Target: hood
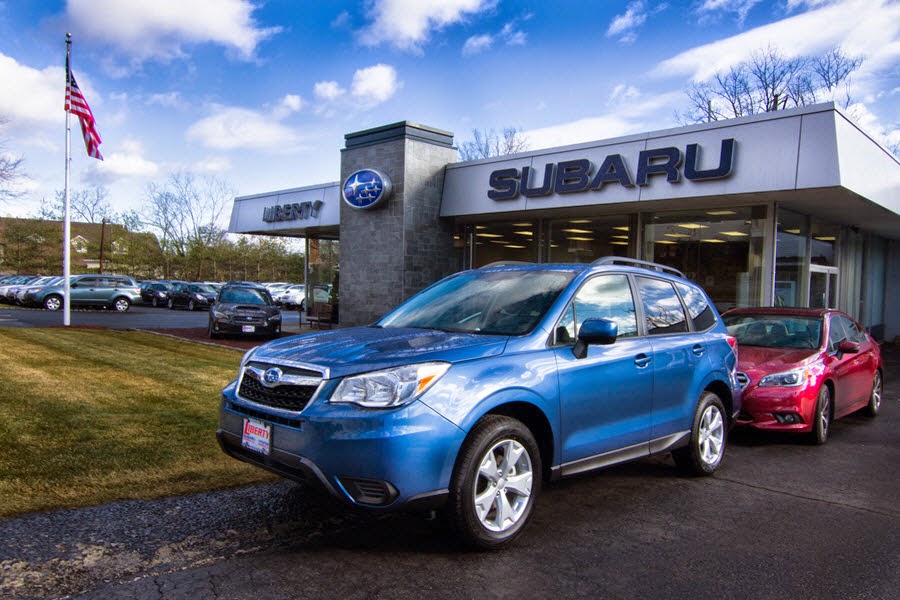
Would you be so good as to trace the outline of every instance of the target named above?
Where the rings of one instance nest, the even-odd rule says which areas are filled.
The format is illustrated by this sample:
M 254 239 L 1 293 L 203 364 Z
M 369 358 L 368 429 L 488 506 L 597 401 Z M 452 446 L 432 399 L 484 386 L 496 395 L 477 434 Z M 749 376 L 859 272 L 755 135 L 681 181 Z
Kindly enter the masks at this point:
M 498 355 L 503 352 L 508 338 L 504 336 L 481 335 L 408 328 L 355 327 L 277 340 L 260 346 L 253 356 L 254 360 L 282 361 L 326 368 L 331 378 L 352 374 L 434 360 L 457 362 Z
M 757 372 L 772 373 L 788 370 L 809 362 L 819 353 L 819 349 L 774 348 L 744 345 L 738 347 L 738 370 L 749 373 Z

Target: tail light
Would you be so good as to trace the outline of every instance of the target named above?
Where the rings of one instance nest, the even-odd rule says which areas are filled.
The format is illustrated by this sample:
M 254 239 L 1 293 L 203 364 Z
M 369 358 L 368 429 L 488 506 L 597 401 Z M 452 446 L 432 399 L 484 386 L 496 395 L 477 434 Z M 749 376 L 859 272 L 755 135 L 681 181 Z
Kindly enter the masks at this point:
M 730 335 L 726 335 L 726 339 L 734 354 L 736 359 L 738 358 L 738 342 L 735 337 Z

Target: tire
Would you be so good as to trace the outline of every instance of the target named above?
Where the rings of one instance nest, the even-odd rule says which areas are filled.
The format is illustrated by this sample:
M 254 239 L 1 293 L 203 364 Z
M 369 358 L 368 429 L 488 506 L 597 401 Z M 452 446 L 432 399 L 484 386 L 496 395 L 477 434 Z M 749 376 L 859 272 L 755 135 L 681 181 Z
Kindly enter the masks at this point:
M 874 376 L 872 389 L 870 393 L 869 402 L 864 410 L 865 414 L 871 417 L 877 416 L 880 410 L 882 400 L 883 388 L 883 379 L 880 371 L 876 370 Z
M 832 403 L 830 390 L 827 385 L 823 385 L 820 390 L 813 419 L 813 427 L 810 435 L 812 443 L 816 445 L 821 445 L 826 443 L 828 438 L 830 426 L 832 419 Z
M 114 300 L 112 307 L 118 312 L 125 312 L 129 310 L 131 303 L 127 298 L 123 297 L 119 297 Z
M 174 308 L 174 304 L 173 299 L 169 298 L 167 302 L 167 305 L 168 309 L 173 310 Z
M 43 303 L 43 307 L 47 310 L 56 311 L 61 309 L 63 305 L 63 297 L 56 295 L 49 295 L 44 299 Z
M 158 307 L 159 303 L 159 301 L 157 297 L 153 297 L 151 301 L 151 303 L 154 308 Z
M 194 311 L 195 309 L 195 304 L 193 300 L 189 300 L 188 305 L 188 310 L 190 311 Z
M 525 425 L 516 419 L 499 415 L 488 415 L 481 419 L 470 432 L 460 451 L 451 481 L 448 518 L 451 527 L 462 542 L 469 547 L 492 550 L 510 543 L 520 535 L 530 520 L 540 490 L 542 469 L 540 453 L 533 434 Z M 512 455 L 516 459 L 513 465 L 505 465 L 505 458 Z
M 714 392 L 705 391 L 701 394 L 693 420 L 689 445 L 671 452 L 678 469 L 688 476 L 707 476 L 715 472 L 720 466 L 725 453 L 727 441 L 727 417 L 721 400 Z

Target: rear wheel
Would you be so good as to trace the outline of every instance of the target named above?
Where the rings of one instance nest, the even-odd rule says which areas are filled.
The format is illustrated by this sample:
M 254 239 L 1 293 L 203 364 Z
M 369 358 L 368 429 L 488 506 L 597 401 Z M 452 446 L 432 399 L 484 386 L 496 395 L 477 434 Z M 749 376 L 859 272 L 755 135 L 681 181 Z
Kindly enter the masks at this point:
M 45 309 L 54 311 L 58 310 L 62 307 L 63 301 L 62 297 L 55 295 L 49 295 L 44 299 L 43 306 Z
M 169 298 L 167 302 L 167 305 L 168 309 L 174 309 L 174 304 L 173 299 Z
M 153 297 L 151 301 L 152 306 L 154 307 L 158 307 L 159 302 L 158 298 L 154 297 Z
M 523 531 L 531 516 L 541 485 L 541 459 L 537 444 L 530 430 L 518 420 L 501 415 L 487 415 L 475 425 L 461 450 L 450 486 L 449 520 L 456 533 L 465 544 L 482 549 L 497 549 L 513 541 Z
M 881 372 L 876 370 L 874 375 L 873 384 L 868 404 L 865 410 L 866 414 L 873 417 L 879 413 L 882 399 L 883 387 L 883 382 Z
M 194 311 L 195 309 L 195 304 L 193 300 L 190 300 L 188 304 L 188 310 L 190 311 Z
M 727 424 L 724 407 L 719 397 L 711 391 L 704 391 L 700 398 L 693 420 L 690 439 L 688 446 L 673 451 L 672 455 L 677 467 L 686 474 L 694 476 L 710 475 L 718 469 L 724 456 L 727 436 Z
M 828 438 L 832 414 L 832 405 L 830 389 L 824 384 L 820 390 L 814 416 L 813 428 L 811 434 L 811 439 L 814 444 L 819 445 L 825 444 Z

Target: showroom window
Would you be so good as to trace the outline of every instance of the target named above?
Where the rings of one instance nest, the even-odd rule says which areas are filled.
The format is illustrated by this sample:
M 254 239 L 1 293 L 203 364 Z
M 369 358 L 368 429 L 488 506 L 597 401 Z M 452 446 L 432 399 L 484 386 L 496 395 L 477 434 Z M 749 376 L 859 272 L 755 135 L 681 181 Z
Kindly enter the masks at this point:
M 549 247 L 547 252 L 548 262 L 561 263 L 589 263 L 603 256 L 635 256 L 635 229 L 632 216 L 622 216 L 598 217 L 576 217 L 551 221 L 549 225 Z
M 736 307 L 760 306 L 764 273 L 763 264 L 764 235 L 767 211 L 766 206 L 757 206 L 651 213 L 643 216 L 643 247 L 642 258 L 676 268 L 704 288 L 720 312 Z

